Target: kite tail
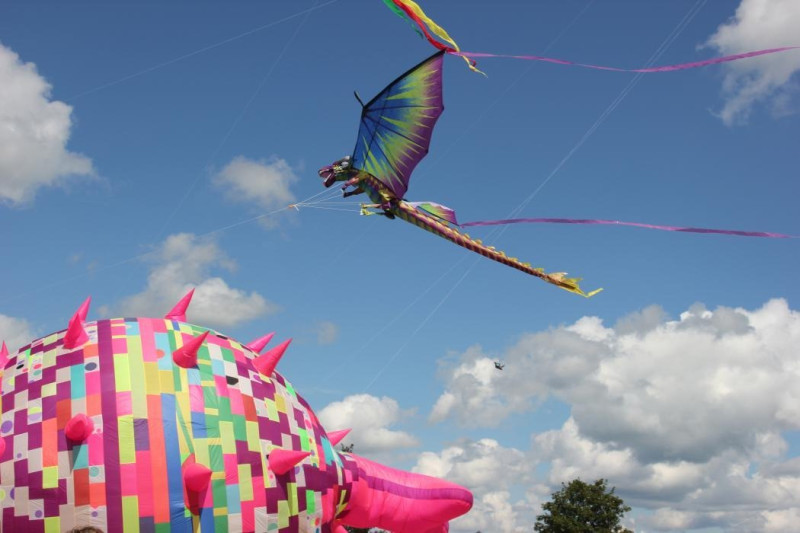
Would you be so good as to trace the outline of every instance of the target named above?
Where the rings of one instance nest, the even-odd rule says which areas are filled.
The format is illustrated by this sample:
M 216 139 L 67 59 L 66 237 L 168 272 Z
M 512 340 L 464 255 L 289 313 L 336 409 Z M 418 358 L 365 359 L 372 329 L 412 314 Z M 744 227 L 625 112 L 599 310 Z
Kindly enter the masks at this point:
M 667 72 L 697 68 L 765 55 L 800 49 L 800 46 L 787 46 L 746 52 L 698 61 L 644 68 L 637 68 L 631 69 L 600 65 L 581 63 L 562 59 L 532 55 L 497 54 L 478 52 L 447 51 L 449 53 L 466 58 L 505 58 L 544 62 L 568 66 L 597 70 L 634 73 L 652 73 Z
M 469 250 L 479 254 L 487 258 L 534 276 L 568 291 L 589 298 L 603 289 L 598 289 L 587 293 L 582 290 L 579 285 L 580 278 L 568 278 L 564 272 L 550 273 L 545 273 L 542 268 L 534 268 L 530 264 L 522 262 L 516 258 L 509 257 L 503 252 L 487 246 L 450 226 L 434 218 L 419 211 L 407 202 L 401 201 L 393 210 L 394 214 L 404 220 Z
M 394 13 L 399 15 L 403 14 L 411 21 L 415 22 L 425 38 L 434 46 L 440 50 L 444 50 L 449 53 L 454 54 L 460 54 L 460 48 L 444 29 L 424 13 L 420 6 L 412 0 L 384 0 L 384 2 Z M 474 59 L 462 56 L 471 70 L 483 74 L 485 74 L 476 68 L 476 62 Z M 433 38 L 432 33 L 450 45 L 445 45 Z
M 460 224 L 461 227 L 503 225 L 525 223 L 546 223 L 569 224 L 602 225 L 615 225 L 635 227 L 665 231 L 729 235 L 750 237 L 773 238 L 783 238 L 787 239 L 800 238 L 800 236 L 779 233 L 756 231 L 751 231 L 688 227 L 658 225 L 634 222 L 628 222 L 616 220 L 596 219 L 543 218 L 521 218 L 517 219 L 507 219 L 469 222 Z
M 787 46 L 751 51 L 698 61 L 644 68 L 630 69 L 608 66 L 582 63 L 555 58 L 533 55 L 499 54 L 480 52 L 463 52 L 447 32 L 426 15 L 419 5 L 412 0 L 384 0 L 385 4 L 400 17 L 404 16 L 418 26 L 426 38 L 433 46 L 450 54 L 462 57 L 467 63 L 471 70 L 485 74 L 476 68 L 476 58 L 506 58 L 545 62 L 569 66 L 599 70 L 638 73 L 649 73 L 666 72 L 690 69 L 734 61 L 742 59 L 800 49 L 800 46 Z M 445 45 L 433 38 L 428 30 L 450 45 Z
M 421 38 L 425 38 L 425 36 L 415 24 L 413 20 L 405 14 L 405 12 L 394 4 L 393 0 L 383 0 L 385 5 L 399 17 L 409 23 L 414 30 Z

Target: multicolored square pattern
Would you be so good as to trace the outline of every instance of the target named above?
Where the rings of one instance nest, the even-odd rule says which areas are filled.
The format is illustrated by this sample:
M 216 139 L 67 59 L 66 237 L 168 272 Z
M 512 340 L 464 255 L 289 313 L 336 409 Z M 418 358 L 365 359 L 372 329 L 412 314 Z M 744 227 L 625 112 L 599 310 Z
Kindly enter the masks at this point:
M 123 318 L 84 323 L 89 341 L 74 349 L 64 348 L 65 330 L 37 340 L 13 354 L 2 373 L 0 433 L 7 446 L 0 459 L 0 518 L 3 532 L 60 532 L 91 525 L 105 532 L 230 531 L 290 533 L 305 532 L 327 533 L 336 510 L 343 507 L 350 489 L 351 475 L 332 445 L 309 406 L 277 372 L 269 378 L 259 375 L 250 360 L 258 355 L 245 346 L 212 330 L 198 353 L 198 365 L 187 370 L 174 364 L 171 353 L 208 329 L 168 319 Z M 186 507 L 181 465 L 190 455 L 213 471 L 209 487 L 202 495 L 197 515 Z M 288 473 L 279 476 L 268 469 L 268 455 L 274 447 L 311 452 L 310 456 Z M 93 420 L 94 432 L 81 444 L 65 437 L 65 424 L 79 412 Z

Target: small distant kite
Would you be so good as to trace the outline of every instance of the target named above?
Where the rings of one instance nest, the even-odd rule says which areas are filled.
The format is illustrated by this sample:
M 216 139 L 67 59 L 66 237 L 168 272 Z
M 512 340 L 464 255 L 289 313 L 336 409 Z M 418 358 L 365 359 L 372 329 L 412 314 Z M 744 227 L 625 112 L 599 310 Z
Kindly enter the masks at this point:
M 505 364 L 498 361 L 495 361 L 494 363 L 494 367 L 498 370 L 503 370 L 505 366 Z

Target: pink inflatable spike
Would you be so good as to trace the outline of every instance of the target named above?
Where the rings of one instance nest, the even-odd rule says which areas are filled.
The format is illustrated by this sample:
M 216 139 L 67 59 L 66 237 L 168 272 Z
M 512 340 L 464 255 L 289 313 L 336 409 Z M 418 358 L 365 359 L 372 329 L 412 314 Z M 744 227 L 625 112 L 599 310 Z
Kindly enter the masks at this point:
M 191 368 L 197 364 L 197 355 L 199 349 L 205 341 L 210 331 L 207 331 L 202 334 L 189 340 L 181 347 L 175 350 L 172 355 L 174 363 L 177 365 L 184 368 Z
M 89 338 L 84 328 L 78 311 L 70 320 L 66 334 L 64 338 L 64 348 L 68 349 L 72 349 L 80 346 L 87 342 Z
M 280 448 L 274 448 L 269 454 L 268 462 L 270 470 L 279 475 L 285 474 L 311 454 L 307 451 L 288 450 Z
M 184 505 L 192 514 L 199 515 L 202 508 L 206 490 L 208 486 L 212 472 L 203 465 L 196 462 L 195 454 L 190 454 L 181 465 L 182 472 L 183 486 Z
M 275 332 L 267 334 L 252 341 L 245 346 L 258 354 L 270 341 L 271 341 L 275 334 Z
M 81 321 L 84 322 L 87 320 L 88 312 L 90 307 L 91 301 L 91 296 L 88 296 L 78 309 L 77 313 L 79 316 Z
M 186 312 L 191 301 L 195 289 L 191 289 L 184 297 L 179 300 L 171 310 L 165 316 L 166 319 L 176 320 L 182 322 L 186 322 Z
M 0 437 L 0 458 L 2 458 L 6 448 L 6 444 L 4 439 L 2 438 L 4 437 Z
M 284 354 L 292 339 L 290 338 L 279 345 L 271 349 L 253 360 L 253 364 L 258 371 L 264 376 L 269 377 L 273 374 L 278 363 Z
M 92 434 L 94 427 L 92 420 L 87 416 L 82 413 L 74 416 L 68 421 L 65 427 L 65 435 L 71 440 L 77 442 L 83 442 Z
M 184 463 L 183 474 L 184 483 L 187 489 L 194 492 L 201 492 L 207 488 L 210 482 L 211 477 L 213 473 L 211 469 L 197 462 L 190 462 L 188 460 Z
M 9 353 L 5 341 L 3 341 L 0 347 L 0 371 L 2 371 L 9 360 Z
M 336 431 L 328 432 L 327 433 L 328 438 L 332 446 L 337 446 L 346 436 L 352 429 L 347 429 L 340 430 Z

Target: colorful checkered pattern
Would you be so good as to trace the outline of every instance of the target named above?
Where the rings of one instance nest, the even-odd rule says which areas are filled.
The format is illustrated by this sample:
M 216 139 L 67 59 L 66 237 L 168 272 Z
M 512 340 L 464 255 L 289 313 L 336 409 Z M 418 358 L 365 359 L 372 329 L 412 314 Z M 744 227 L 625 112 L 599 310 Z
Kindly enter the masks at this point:
M 338 455 L 309 406 L 277 372 L 270 379 L 260 375 L 250 361 L 256 354 L 247 347 L 212 330 L 199 351 L 197 367 L 185 369 L 174 364 L 171 352 L 207 329 L 169 319 L 123 318 L 84 323 L 89 341 L 73 349 L 64 349 L 65 330 L 37 340 L 11 357 L 2 374 L 0 433 L 7 445 L 0 459 L 0 518 L 3 532 L 58 532 L 91 525 L 107 532 L 215 531 L 302 532 L 327 533 L 336 511 L 346 503 L 351 480 Z M 208 489 L 202 493 L 197 515 L 187 509 L 181 465 L 190 455 L 213 471 Z M 287 474 L 277 475 L 268 469 L 268 455 L 274 447 L 308 451 L 311 455 Z M 84 443 L 71 442 L 64 434 L 65 423 L 81 412 L 93 421 L 95 430 Z

